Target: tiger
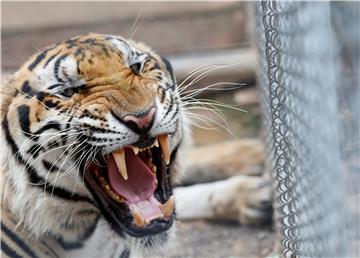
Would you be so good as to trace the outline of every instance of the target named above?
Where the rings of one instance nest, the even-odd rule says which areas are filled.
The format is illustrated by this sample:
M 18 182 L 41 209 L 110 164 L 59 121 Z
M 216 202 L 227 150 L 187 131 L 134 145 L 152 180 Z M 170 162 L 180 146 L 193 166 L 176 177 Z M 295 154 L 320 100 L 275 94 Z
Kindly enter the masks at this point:
M 189 204 L 196 199 L 205 204 L 211 194 L 214 199 L 205 209 L 214 209 L 224 202 L 224 197 L 233 200 L 239 192 L 260 185 L 261 180 L 243 177 L 226 180 L 216 187 L 212 184 L 204 186 L 200 192 L 190 187 L 174 187 L 177 178 L 186 177 L 186 156 L 191 145 L 191 122 L 187 115 L 170 62 L 143 43 L 115 35 L 91 33 L 77 36 L 43 49 L 23 64 L 18 71 L 2 81 L 1 93 L 1 257 L 128 257 L 149 256 L 155 250 L 164 249 L 176 239 L 176 218 L 196 216 L 196 208 Z M 266 190 L 247 204 L 254 207 L 270 196 Z M 247 217 L 242 214 L 242 221 L 246 223 L 260 217 L 255 208 Z M 175 205 L 182 197 L 184 201 L 178 213 Z

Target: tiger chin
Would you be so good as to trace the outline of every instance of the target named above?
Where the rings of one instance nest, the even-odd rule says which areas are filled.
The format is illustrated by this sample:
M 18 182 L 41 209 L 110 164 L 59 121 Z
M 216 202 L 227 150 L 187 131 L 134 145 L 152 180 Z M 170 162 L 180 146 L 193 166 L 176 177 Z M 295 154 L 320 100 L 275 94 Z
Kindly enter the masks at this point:
M 135 248 L 137 253 L 165 246 L 174 233 L 175 221 L 175 201 L 172 191 L 172 183 L 176 175 L 184 169 L 184 154 L 190 141 L 189 123 L 184 111 L 171 66 L 168 61 L 143 44 L 114 35 L 90 34 L 75 37 L 61 43 L 50 46 L 29 59 L 22 67 L 3 83 L 1 97 L 1 188 L 3 229 L 21 232 L 26 245 L 42 243 L 46 240 L 54 246 L 59 242 L 60 246 L 47 251 L 47 255 L 56 249 L 62 255 L 62 248 L 70 253 L 88 246 L 91 254 L 96 256 L 97 251 L 105 258 L 104 247 L 111 256 L 117 250 L 124 255 Z M 42 255 L 46 247 L 38 247 L 37 251 Z

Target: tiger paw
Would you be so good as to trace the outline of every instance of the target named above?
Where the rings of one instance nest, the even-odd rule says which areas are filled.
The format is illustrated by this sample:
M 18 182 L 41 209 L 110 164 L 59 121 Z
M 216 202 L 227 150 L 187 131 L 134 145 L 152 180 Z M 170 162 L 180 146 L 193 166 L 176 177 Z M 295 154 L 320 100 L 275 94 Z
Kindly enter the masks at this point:
M 260 177 L 245 177 L 247 178 L 242 180 L 237 189 L 237 195 L 238 219 L 241 224 L 246 225 L 261 225 L 270 224 L 272 221 L 273 208 L 272 203 L 272 194 L 271 183 L 267 181 Z

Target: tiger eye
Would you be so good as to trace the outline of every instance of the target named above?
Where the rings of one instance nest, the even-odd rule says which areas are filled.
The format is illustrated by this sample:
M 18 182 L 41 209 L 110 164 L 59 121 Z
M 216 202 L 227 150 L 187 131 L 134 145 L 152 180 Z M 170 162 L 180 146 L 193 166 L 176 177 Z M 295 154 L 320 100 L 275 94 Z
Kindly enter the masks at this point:
M 139 62 L 132 64 L 129 68 L 137 75 L 139 75 L 141 71 L 142 66 L 143 65 Z
M 61 93 L 61 95 L 66 96 L 64 97 L 69 97 L 73 96 L 76 92 L 74 88 L 68 88 L 64 89 Z

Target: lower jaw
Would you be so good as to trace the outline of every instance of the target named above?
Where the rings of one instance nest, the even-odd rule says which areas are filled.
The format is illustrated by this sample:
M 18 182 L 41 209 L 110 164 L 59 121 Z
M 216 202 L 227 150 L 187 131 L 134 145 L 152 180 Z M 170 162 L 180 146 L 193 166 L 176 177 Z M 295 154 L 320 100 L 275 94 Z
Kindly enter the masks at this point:
M 132 256 L 135 257 L 147 257 L 162 256 L 166 256 L 166 252 L 167 248 L 172 247 L 173 240 L 175 239 L 176 233 L 176 221 L 174 221 L 173 226 L 166 231 L 158 234 L 154 235 L 145 236 L 140 238 L 134 237 L 130 237 L 126 239 L 127 245 L 130 247 Z
M 164 220 L 162 219 L 152 221 L 149 225 L 148 225 L 144 228 L 140 228 L 134 227 L 130 225 L 126 226 L 122 225 L 121 228 L 124 232 L 133 237 L 149 237 L 162 233 L 164 233 L 172 227 L 174 219 L 174 215 L 169 219 Z

